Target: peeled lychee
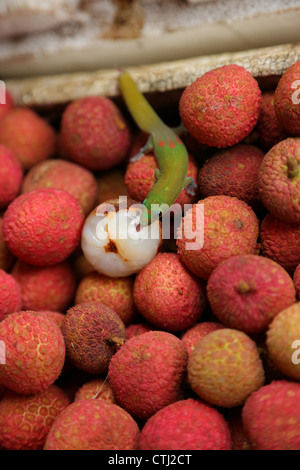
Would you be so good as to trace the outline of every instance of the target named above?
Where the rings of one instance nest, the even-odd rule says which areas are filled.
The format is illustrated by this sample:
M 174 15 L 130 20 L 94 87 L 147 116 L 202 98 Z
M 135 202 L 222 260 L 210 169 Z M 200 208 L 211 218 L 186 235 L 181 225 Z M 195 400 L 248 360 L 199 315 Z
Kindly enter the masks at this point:
M 6 362 L 0 366 L 0 382 L 5 385 L 9 389 L 18 393 L 28 395 L 42 392 L 55 382 L 61 372 L 65 359 L 65 346 L 62 334 L 58 326 L 51 320 L 35 312 L 29 311 L 21 311 L 10 315 L 0 322 L 0 341 L 3 341 L 5 345 Z
M 258 148 L 252 145 L 240 144 L 228 149 L 220 150 L 207 160 L 199 171 L 198 178 L 199 190 L 203 197 L 218 195 L 222 195 L 236 197 L 253 207 L 259 207 L 258 185 L 257 183 L 259 167 L 264 157 L 264 153 Z
M 61 389 L 52 384 L 49 388 L 42 392 L 37 394 L 26 396 L 7 390 L 0 402 L 0 425 L 1 429 L 0 438 L 0 448 L 11 450 L 43 450 L 47 435 L 53 423 L 57 417 L 69 404 L 69 400 L 67 396 Z
M 298 302 L 287 308 L 277 315 L 270 325 L 268 330 L 266 343 L 269 357 L 281 372 L 286 376 L 292 379 L 300 380 L 300 302 Z
M 178 255 L 174 253 L 158 253 L 155 258 L 146 265 L 137 275 L 134 284 L 133 294 L 135 303 L 140 314 L 150 323 L 158 328 L 173 332 L 177 331 L 181 331 L 192 326 L 201 316 L 206 306 L 206 298 L 205 289 L 202 281 L 192 274 L 181 261 Z
M 38 267 L 29 265 L 18 260 L 11 272 L 13 276 L 20 284 L 22 297 L 22 308 L 26 310 L 42 310 L 65 311 L 70 305 L 75 293 L 76 285 L 76 279 L 72 269 L 68 261 L 64 261 L 50 267 Z
M 213 272 L 208 280 L 207 289 L 208 300 L 213 312 L 220 322 L 229 327 L 243 331 L 249 334 L 256 334 L 266 331 L 269 324 L 276 315 L 284 309 L 295 303 L 295 288 L 291 277 L 280 265 L 264 257 L 255 255 L 238 255 L 230 258 L 219 265 Z
M 73 403 L 64 410 L 55 421 L 47 437 L 44 449 L 47 450 L 136 450 L 138 445 L 139 431 L 138 425 L 134 420 L 126 411 L 115 404 L 103 400 L 85 399 Z
M 198 276 L 207 280 L 214 269 L 223 261 L 235 255 L 255 253 L 259 229 L 259 222 L 253 210 L 244 202 L 234 197 L 224 196 L 212 196 L 199 201 L 191 208 L 183 218 L 178 231 L 177 243 L 178 253 L 183 263 L 194 273 Z
M 111 359 L 108 377 L 117 403 L 134 417 L 145 420 L 164 407 L 181 398 L 181 388 L 184 378 L 187 362 L 187 352 L 180 339 L 170 333 L 159 331 L 151 331 L 141 335 L 133 337 L 124 344 Z
M 287 136 L 278 120 L 275 112 L 274 99 L 275 91 L 269 91 L 262 94 L 262 101 L 259 119 L 257 125 L 256 130 L 258 134 L 258 140 L 260 144 L 264 150 L 268 151 L 275 145 L 281 141 L 287 138 Z
M 254 128 L 258 120 L 261 103 L 261 93 L 257 82 L 244 67 L 235 64 L 231 64 L 216 68 L 204 74 L 187 87 L 180 98 L 179 109 L 182 121 L 189 133 L 202 143 L 215 147 L 224 147 L 231 146 L 243 140 Z
M 15 280 L 13 276 L 1 269 L 0 270 L 0 322 L 5 316 L 15 312 L 21 309 L 22 304 L 21 295 L 21 290 L 19 282 Z
M 10 149 L 0 144 L 0 209 L 5 209 L 11 201 L 17 197 L 20 191 L 22 181 L 23 177 L 23 170 L 21 165 Z
M 26 193 L 41 188 L 54 188 L 63 190 L 68 192 L 75 197 L 81 206 L 85 214 L 88 214 L 94 207 L 96 203 L 97 187 L 97 182 L 93 174 L 85 168 L 74 163 L 59 159 L 42 161 L 30 169 L 23 180 L 22 189 L 22 193 Z
M 274 103 L 276 115 L 280 123 L 288 135 L 296 136 L 300 136 L 300 126 L 299 122 L 300 118 L 300 61 L 298 61 L 287 69 L 280 79 L 275 91 Z
M 300 262 L 300 225 L 289 224 L 279 219 L 271 214 L 267 214 L 261 223 L 260 230 L 261 254 L 275 261 L 288 271 L 291 275 L 293 273 Z
M 77 391 L 75 395 L 74 401 L 77 401 L 85 399 L 101 399 L 115 404 L 115 401 L 111 387 L 108 381 L 102 378 L 98 378 L 87 382 L 82 385 Z
M 133 277 L 112 278 L 95 272 L 93 272 L 81 280 L 76 291 L 75 303 L 79 304 L 87 302 L 100 302 L 105 304 L 116 312 L 124 323 L 125 324 L 129 324 L 133 319 L 136 311 L 133 299 Z
M 10 251 L 23 262 L 37 266 L 48 266 L 56 264 L 66 259 L 78 245 L 80 242 L 82 226 L 84 221 L 83 211 L 74 197 L 65 191 L 52 188 L 46 189 L 39 189 L 17 197 L 9 206 L 5 213 L 4 218 L 3 227 L 4 239 Z
M 263 203 L 270 213 L 282 220 L 288 223 L 295 224 L 300 224 L 300 138 L 289 138 L 280 142 L 271 149 L 265 156 L 261 164 L 258 177 L 259 195 Z
M 107 369 L 110 361 L 117 348 L 125 342 L 125 327 L 119 316 L 110 308 L 103 304 L 90 302 L 76 305 L 68 310 L 61 328 L 64 338 L 66 346 L 66 354 L 71 363 L 79 369 L 91 374 L 99 374 L 104 373 Z
M 200 340 L 197 344 L 189 359 L 188 366 L 188 381 L 193 391 L 201 398 L 213 405 L 228 408 L 234 407 L 242 405 L 249 396 L 263 385 L 265 377 L 263 368 L 255 342 L 243 332 L 236 330 L 224 328 L 209 334 Z
M 204 337 L 208 334 L 212 332 L 226 327 L 220 323 L 212 322 L 200 322 L 190 328 L 182 335 L 181 339 L 183 343 L 186 348 L 189 355 L 190 356 L 194 349 L 197 343 Z
M 62 116 L 60 135 L 60 144 L 62 149 L 62 153 L 69 159 L 87 168 L 95 170 L 105 170 L 113 168 L 122 162 L 129 151 L 131 140 L 129 128 L 122 114 L 113 101 L 108 98 L 100 96 L 89 96 L 74 101 L 67 106 Z
M 139 442 L 139 450 L 230 450 L 231 450 L 231 438 L 228 426 L 224 418 L 221 413 L 212 407 L 199 400 L 190 399 L 175 402 L 167 406 L 160 410 L 147 421 L 141 431 Z
M 261 388 L 255 392 L 247 399 L 242 412 L 243 425 L 250 441 L 251 449 L 256 450 L 300 450 L 300 435 L 299 431 L 300 425 L 300 410 L 299 406 L 300 398 L 300 384 L 283 380 L 281 381 L 275 381 Z
M 56 135 L 54 129 L 41 117 L 34 111 L 27 107 L 13 108 L 1 121 L 0 130 L 0 143 L 8 147 L 15 155 L 25 169 L 29 169 L 37 163 L 51 157 L 54 153 L 56 146 Z

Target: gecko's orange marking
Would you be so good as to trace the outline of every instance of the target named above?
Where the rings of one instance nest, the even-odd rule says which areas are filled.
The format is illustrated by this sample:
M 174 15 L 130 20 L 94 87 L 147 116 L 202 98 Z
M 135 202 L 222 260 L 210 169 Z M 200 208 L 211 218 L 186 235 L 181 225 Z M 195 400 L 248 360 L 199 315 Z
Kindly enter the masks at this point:
M 162 140 L 158 142 L 158 146 L 160 147 L 164 147 L 166 144 L 167 143 L 163 140 Z
M 169 147 L 172 149 L 176 147 L 176 144 L 173 140 L 169 139 L 168 144 L 169 142 Z

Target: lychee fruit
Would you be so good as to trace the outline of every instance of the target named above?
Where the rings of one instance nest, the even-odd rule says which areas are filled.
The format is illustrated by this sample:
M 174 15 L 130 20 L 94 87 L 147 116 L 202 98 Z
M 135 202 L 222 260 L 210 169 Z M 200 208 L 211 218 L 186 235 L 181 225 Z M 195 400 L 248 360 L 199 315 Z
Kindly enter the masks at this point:
M 199 320 L 205 309 L 207 303 L 206 298 L 205 288 L 202 281 L 192 274 L 181 261 L 178 255 L 174 253 L 158 253 L 153 260 L 148 263 L 137 275 L 134 282 L 133 294 L 135 304 L 139 312 L 148 322 L 157 327 L 172 332 L 184 330 L 192 326 L 195 322 Z
M 242 411 L 242 417 L 244 428 L 248 436 L 252 450 L 300 450 L 300 435 L 299 431 L 300 425 L 300 410 L 299 406 L 300 394 L 300 384 L 284 380 L 279 381 L 274 381 L 270 384 L 264 386 L 250 396 L 246 401 Z
M 134 318 L 136 310 L 133 299 L 133 286 L 134 278 L 130 276 L 129 277 L 113 278 L 106 276 L 96 272 L 93 272 L 81 280 L 77 288 L 75 299 L 75 304 L 80 304 L 88 302 L 98 302 L 103 303 L 115 311 L 119 316 L 125 325 L 131 323 Z
M 198 179 L 199 190 L 203 197 L 218 195 L 222 195 L 236 197 L 251 206 L 255 208 L 259 207 L 258 185 L 257 183 L 259 167 L 264 157 L 264 153 L 258 148 L 252 145 L 240 144 L 231 148 L 220 150 L 207 160 L 199 170 Z
M 276 115 L 281 125 L 288 135 L 296 136 L 300 136 L 300 126 L 299 122 L 300 118 L 300 61 L 298 61 L 287 69 L 280 79 L 275 91 L 274 103 Z
M 182 219 L 181 225 L 178 230 L 177 243 L 178 253 L 182 261 L 193 273 L 202 278 L 207 280 L 214 269 L 223 261 L 235 255 L 253 253 L 256 249 L 257 240 L 259 231 L 259 221 L 252 209 L 244 202 L 234 197 L 224 196 L 211 196 L 200 201 L 191 208 Z
M 137 450 L 139 434 L 139 429 L 137 424 L 131 416 L 126 411 L 115 404 L 103 400 L 87 399 L 74 402 L 63 410 L 52 426 L 47 437 L 44 449 L 49 450 Z
M 282 126 L 279 122 L 276 115 L 275 110 L 274 101 L 275 91 L 267 91 L 262 94 L 262 100 L 260 114 L 256 129 L 258 136 L 258 141 L 259 143 L 265 151 L 268 151 L 275 145 L 288 137 Z
M 201 322 L 196 324 L 183 333 L 181 340 L 186 348 L 189 356 L 190 356 L 194 349 L 197 343 L 204 337 L 208 334 L 212 332 L 226 327 L 220 323 L 212 322 Z
M 4 215 L 3 229 L 4 239 L 10 251 L 23 262 L 37 266 L 48 266 L 56 264 L 66 259 L 78 245 L 80 241 L 84 217 L 83 211 L 74 197 L 65 191 L 52 188 L 40 189 L 22 195 L 16 198 L 9 206 Z
M 115 353 L 118 347 L 124 343 L 126 337 L 124 324 L 118 315 L 110 308 L 103 304 L 90 302 L 76 305 L 68 310 L 61 328 L 65 341 L 67 357 L 74 366 L 90 374 L 102 374 L 107 370 L 110 360 Z
M 67 396 L 61 389 L 54 385 L 52 385 L 43 392 L 27 396 L 21 395 L 9 390 L 6 391 L 3 398 L 0 402 L 0 425 L 1 429 L 0 442 L 0 447 L 9 450 L 42 450 L 44 446 L 48 432 L 57 417 L 69 404 L 69 400 Z
M 0 102 L 0 121 L 13 109 L 14 105 L 12 96 L 10 92 L 6 89 L 5 92 L 5 102 Z
M 300 138 L 289 138 L 280 142 L 271 149 L 265 156 L 260 166 L 258 177 L 259 196 L 263 203 L 270 213 L 282 220 L 288 223 L 295 224 L 300 224 Z
M 112 170 L 104 172 L 101 172 L 97 180 L 98 186 L 97 199 L 96 203 L 99 205 L 110 199 L 117 199 L 121 196 L 129 196 L 129 194 L 124 180 L 125 176 L 123 171 L 118 167 Z
M 232 443 L 229 428 L 224 418 L 220 412 L 202 401 L 194 399 L 187 399 L 178 401 L 167 406 L 160 410 L 147 421 L 141 431 L 139 442 L 139 450 L 230 450 L 231 450 Z
M 300 264 L 299 264 L 296 269 L 293 276 L 293 281 L 295 286 L 296 292 L 296 296 L 297 300 L 300 300 Z
M 212 273 L 207 284 L 207 295 L 211 309 L 220 322 L 230 328 L 237 329 L 249 334 L 256 334 L 265 332 L 275 315 L 296 302 L 295 289 L 292 278 L 279 264 L 269 259 L 255 255 L 238 255 L 230 258 L 219 265 Z
M 59 159 L 51 159 L 39 163 L 32 167 L 26 175 L 23 181 L 22 188 L 22 193 L 26 193 L 41 188 L 54 188 L 63 190 L 68 192 L 75 197 L 81 206 L 85 214 L 87 214 L 93 209 L 96 204 L 97 188 L 97 181 L 93 174 L 88 170 L 74 163 Z
M 1 269 L 0 270 L 0 323 L 5 316 L 15 312 L 21 309 L 22 304 L 21 295 L 21 290 L 19 282 L 15 280 L 13 276 Z
M 278 314 L 271 323 L 267 332 L 267 337 L 266 342 L 268 354 L 270 358 L 278 369 L 286 376 L 292 379 L 300 380 L 300 302 L 295 303 Z
M 127 340 L 138 335 L 146 333 L 155 329 L 154 327 L 149 324 L 145 323 L 147 322 L 141 322 L 143 323 L 131 324 L 126 327 L 126 338 Z
M 187 361 L 187 352 L 180 339 L 173 334 L 161 331 L 151 331 L 141 335 L 133 337 L 122 346 L 112 358 L 109 367 L 108 378 L 117 402 L 120 406 L 129 412 L 133 417 L 145 420 L 164 407 L 180 399 L 182 395 L 181 387 L 185 376 Z
M 143 202 L 149 192 L 154 186 L 156 182 L 155 175 L 155 171 L 158 167 L 158 164 L 154 154 L 147 154 L 137 161 L 129 162 L 125 175 L 125 183 L 130 196 L 138 202 Z M 184 209 L 184 205 L 191 204 L 197 201 L 197 189 L 192 193 L 187 189 L 183 190 L 174 203 L 181 205 Z M 198 166 L 193 156 L 189 154 L 189 159 L 187 173 L 187 177 L 192 177 L 195 183 L 197 182 Z
M 22 311 L 13 313 L 0 322 L 0 341 L 3 341 L 5 345 L 5 363 L 0 366 L 0 382 L 8 388 L 17 393 L 28 395 L 42 392 L 55 382 L 61 372 L 65 359 L 65 348 L 64 339 L 58 326 L 51 320 L 33 311 Z
M 56 146 L 56 134 L 53 128 L 47 123 L 45 119 L 41 117 L 34 111 L 27 107 L 13 108 L 1 121 L 0 130 L 0 143 L 9 148 L 17 158 L 25 169 L 29 169 L 37 163 L 51 157 L 54 154 Z
M 0 209 L 4 209 L 8 206 L 10 202 L 14 200 L 19 194 L 23 177 L 23 170 L 21 165 L 12 152 L 6 147 L 0 144 Z
M 55 322 L 60 329 L 65 316 L 65 314 L 59 312 L 53 311 L 52 311 L 43 310 L 35 312 L 41 315 L 44 315 L 49 319 Z
M 128 125 L 118 107 L 108 98 L 101 96 L 91 96 L 78 99 L 69 104 L 62 115 L 60 134 L 60 143 L 63 154 L 69 159 L 87 168 L 94 170 L 108 170 L 120 164 L 125 158 L 130 149 L 131 141 L 131 137 Z
M 248 136 L 255 126 L 259 117 L 261 102 L 261 92 L 257 82 L 244 67 L 234 64 L 230 64 L 213 69 L 197 79 L 183 91 L 179 104 L 180 116 L 188 132 L 200 142 L 215 147 L 227 147 L 238 143 Z
M 22 308 L 25 310 L 42 310 L 65 311 L 69 306 L 75 294 L 76 284 L 76 278 L 68 261 L 64 261 L 50 267 L 39 267 L 29 265 L 18 260 L 12 269 L 11 273 L 18 282 L 21 288 L 22 300 Z
M 0 269 L 7 271 L 9 270 L 13 262 L 14 257 L 13 256 L 8 249 L 8 248 L 4 240 L 3 229 L 3 217 L 0 216 Z
M 236 330 L 224 328 L 213 332 L 204 337 L 198 342 L 189 358 L 188 367 L 188 381 L 193 391 L 201 398 L 213 405 L 226 408 L 230 408 L 242 405 L 247 398 L 264 384 L 265 377 L 263 368 L 255 342 L 243 332 Z
M 260 232 L 261 254 L 264 256 L 273 260 L 279 264 L 292 275 L 300 261 L 300 225 L 289 224 L 279 219 L 271 214 L 267 214 L 262 221 L 260 228 Z
M 115 404 L 115 399 L 109 382 L 102 378 L 98 378 L 93 380 L 92 380 L 85 383 L 78 389 L 75 395 L 74 401 L 77 401 L 85 399 L 101 399 Z

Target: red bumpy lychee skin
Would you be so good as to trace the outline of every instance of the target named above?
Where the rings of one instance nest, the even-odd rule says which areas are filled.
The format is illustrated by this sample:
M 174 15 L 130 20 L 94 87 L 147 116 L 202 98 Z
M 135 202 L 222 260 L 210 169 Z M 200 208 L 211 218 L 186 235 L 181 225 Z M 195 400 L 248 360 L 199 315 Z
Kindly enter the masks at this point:
M 43 310 L 42 310 L 35 312 L 41 315 L 44 315 L 49 319 L 55 322 L 60 329 L 65 316 L 65 314 L 59 312 Z
M 275 145 L 288 137 L 284 131 L 276 116 L 274 104 L 274 99 L 275 91 L 269 91 L 262 94 L 262 101 L 260 114 L 256 129 L 258 136 L 258 140 L 260 144 L 265 151 L 268 151 Z
M 158 167 L 157 160 L 153 154 L 147 154 L 137 161 L 131 162 L 128 164 L 125 175 L 125 181 L 130 197 L 139 202 L 144 201 L 149 191 L 154 187 L 156 180 L 154 175 L 155 171 Z M 183 209 L 185 204 L 191 204 L 197 201 L 197 188 L 192 195 L 186 188 L 178 197 L 174 203 L 181 205 Z M 192 177 L 195 183 L 197 182 L 198 166 L 193 156 L 189 153 L 189 159 L 187 173 L 187 177 Z
M 0 269 L 7 271 L 9 270 L 12 264 L 13 260 L 13 255 L 10 253 L 4 240 L 3 231 L 3 217 L 0 217 Z
M 96 204 L 97 188 L 97 182 L 93 174 L 88 170 L 74 163 L 58 159 L 53 161 L 52 159 L 41 162 L 33 167 L 31 169 L 24 178 L 22 186 L 22 193 L 26 193 L 37 189 L 50 187 L 67 191 L 74 196 L 81 206 L 85 214 L 87 214 L 93 209 Z
M 295 225 L 289 224 L 279 219 L 271 214 L 267 214 L 261 223 L 260 230 L 261 252 L 263 256 L 267 257 L 275 261 L 287 270 L 292 275 L 300 261 L 300 225 Z
M 155 329 L 154 327 L 144 322 L 142 323 L 132 324 L 126 327 L 126 339 L 128 340 L 133 337 L 138 336 L 141 334 L 142 334 L 146 333 Z
M 300 264 L 299 264 L 296 269 L 293 276 L 293 281 L 295 286 L 296 292 L 296 296 L 297 300 L 300 300 Z
M 287 223 L 296 224 L 300 224 L 300 138 L 289 138 L 280 142 L 271 149 L 265 156 L 260 167 L 258 176 L 259 196 L 266 208 L 275 216 Z
M 295 64 L 288 68 L 281 78 L 276 88 L 274 102 L 276 115 L 280 123 L 288 135 L 296 136 L 300 136 L 300 61 L 297 61 Z
M 4 239 L 10 251 L 18 258 L 26 263 L 38 266 L 48 266 L 56 264 L 66 259 L 78 245 L 80 243 L 82 226 L 84 222 L 84 215 L 82 210 L 75 198 L 65 191 L 50 188 L 48 189 L 39 189 L 26 194 L 21 195 L 12 202 L 5 213 L 3 227 Z
M 0 144 L 0 209 L 5 209 L 11 201 L 17 197 L 20 191 L 22 181 L 23 177 L 23 170 L 21 165 L 12 152 L 6 147 Z
M 214 269 L 223 261 L 235 255 L 252 253 L 256 250 L 256 246 L 259 229 L 259 222 L 253 210 L 244 202 L 234 197 L 224 196 L 212 196 L 199 201 L 188 211 L 182 221 L 178 231 L 177 246 L 179 257 L 189 269 L 198 276 L 207 280 Z
M 300 410 L 299 406 L 300 396 L 300 384 L 283 380 L 281 381 L 275 381 L 270 384 L 264 386 L 250 396 L 247 400 L 243 408 L 242 414 L 243 424 L 253 450 L 300 450 L 300 435 L 299 431 L 300 425 Z
M 14 105 L 12 96 L 8 90 L 5 90 L 5 103 L 0 102 L 0 121 L 13 109 Z
M 179 107 L 181 118 L 186 128 L 199 142 L 215 147 L 225 147 L 234 145 L 243 140 L 254 128 L 258 120 L 261 103 L 261 93 L 257 82 L 245 68 L 237 65 L 232 64 L 216 68 L 206 73 L 186 88 L 181 97 Z
M 241 330 L 249 334 L 255 334 L 264 332 L 274 317 L 280 312 L 289 306 L 295 303 L 295 288 L 291 277 L 280 265 L 269 259 L 255 255 L 242 255 L 232 257 L 220 264 L 212 273 L 207 284 L 207 292 L 209 303 L 214 314 L 222 323 L 230 328 Z
M 59 416 L 55 421 L 47 437 L 44 450 L 136 450 L 138 445 L 139 431 L 138 425 L 130 415 L 123 409 L 116 405 L 103 400 L 86 399 L 75 402 L 68 406 Z
M 63 323 L 61 328 L 65 339 L 67 357 L 73 365 L 79 369 L 91 374 L 100 374 L 106 372 L 110 361 L 117 348 L 124 343 L 126 334 L 124 325 L 121 319 L 112 309 L 101 303 L 91 303 L 79 304 L 69 309 Z
M 11 273 L 20 285 L 22 296 L 22 308 L 25 310 L 42 310 L 65 311 L 70 305 L 75 293 L 76 285 L 76 279 L 72 269 L 67 260 L 50 267 L 37 267 L 26 264 L 19 260 L 14 266 Z
M 85 399 L 101 399 L 115 404 L 115 399 L 109 382 L 104 379 L 100 378 L 99 379 L 95 379 L 85 383 L 78 389 L 75 395 L 74 401 L 77 401 Z
M 252 145 L 240 144 L 232 148 L 219 151 L 206 161 L 199 171 L 198 177 L 199 191 L 203 197 L 207 197 L 217 195 L 224 195 L 236 197 L 253 207 L 259 206 L 258 186 L 257 181 L 259 168 L 265 154 L 258 148 Z
M 203 322 L 195 325 L 189 329 L 182 335 L 181 339 L 183 343 L 186 348 L 189 355 L 190 356 L 196 345 L 200 340 L 208 334 L 214 331 L 224 328 L 225 327 L 221 323 L 211 322 Z
M 21 309 L 22 304 L 21 297 L 21 289 L 18 281 L 17 281 L 10 275 L 0 268 L 0 323 L 5 316 L 15 312 Z
M 140 434 L 139 445 L 139 450 L 231 450 L 231 438 L 228 426 L 224 418 L 219 411 L 199 400 L 191 399 L 187 399 L 170 404 L 159 411 L 146 422 Z
M 35 312 L 29 311 L 26 312 L 22 311 L 11 314 L 0 323 L 0 340 L 5 343 L 5 350 L 6 362 L 0 366 L 0 382 L 5 385 L 9 389 L 18 393 L 27 395 L 41 392 L 47 389 L 58 377 L 64 364 L 65 358 L 65 346 L 62 334 L 58 326 L 51 320 Z
M 112 170 L 100 173 L 99 177 L 97 178 L 98 186 L 97 198 L 96 205 L 99 205 L 111 199 L 117 199 L 121 196 L 129 196 L 129 194 L 124 180 L 125 176 L 122 170 L 118 167 Z
M 56 135 L 54 129 L 42 118 L 34 111 L 26 107 L 15 108 L 9 112 L 5 118 L 1 121 L 0 132 L 0 143 L 10 148 L 25 169 L 28 169 L 37 163 L 50 157 L 54 154 L 56 146 Z
M 75 303 L 80 304 L 88 302 L 99 302 L 103 303 L 114 310 L 125 324 L 129 324 L 133 319 L 136 311 L 133 299 L 133 285 L 134 277 L 113 278 L 94 272 L 93 272 L 80 281 L 76 292 Z
M 201 316 L 206 306 L 206 298 L 205 289 L 202 281 L 192 274 L 180 260 L 179 256 L 174 253 L 160 253 L 138 273 L 135 280 L 133 289 L 134 301 L 140 314 L 150 323 L 158 328 L 173 332 L 177 331 L 181 331 L 193 325 Z
M 105 170 L 110 169 L 121 163 L 125 158 L 129 150 L 131 142 L 130 132 L 127 124 L 122 114 L 115 104 L 109 98 L 98 96 L 92 96 L 79 99 L 74 101 L 68 105 L 62 116 L 60 139 L 63 155 L 85 167 L 94 170 Z
M 181 386 L 183 382 L 187 363 L 187 352 L 180 339 L 170 333 L 158 331 L 151 331 L 129 339 L 111 359 L 108 377 L 115 397 L 120 406 L 125 409 L 134 417 L 145 420 L 162 408 L 181 398 Z
M 67 396 L 61 389 L 52 384 L 48 389 L 43 392 L 34 395 L 24 396 L 8 390 L 0 402 L 0 425 L 1 429 L 0 442 L 0 447 L 9 450 L 42 450 L 44 446 L 47 435 L 53 423 L 57 417 L 69 404 L 69 400 Z

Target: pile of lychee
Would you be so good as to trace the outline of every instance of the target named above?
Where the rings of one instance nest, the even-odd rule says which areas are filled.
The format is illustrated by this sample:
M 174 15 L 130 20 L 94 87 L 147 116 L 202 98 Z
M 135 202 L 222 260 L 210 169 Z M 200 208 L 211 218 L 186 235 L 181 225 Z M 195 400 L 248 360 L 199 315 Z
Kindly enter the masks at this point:
M 110 202 L 119 210 L 116 202 L 121 195 L 141 204 L 155 183 L 156 157 L 152 152 L 135 161 L 129 161 L 145 143 L 147 135 L 139 131 L 130 116 L 121 97 L 115 100 L 100 96 L 84 97 L 67 104 L 62 114 L 43 109 L 16 106 L 8 90 L 5 103 L 0 107 L 0 450 L 300 450 L 300 61 L 289 68 L 271 89 L 254 78 L 244 67 L 233 64 L 219 67 L 202 75 L 184 90 L 174 112 L 174 103 L 153 101 L 156 111 L 171 128 L 182 121 L 181 137 L 189 153 L 188 173 L 198 185 L 194 196 L 185 189 L 175 203 L 183 209 L 176 227 L 174 212 L 170 219 L 171 236 L 163 239 L 149 262 L 130 276 L 109 276 L 94 267 L 86 258 L 81 243 L 83 227 L 100 204 Z M 112 267 L 117 256 L 125 258 L 113 240 L 98 253 L 108 258 Z M 97 255 L 96 235 L 91 233 L 88 240 Z

